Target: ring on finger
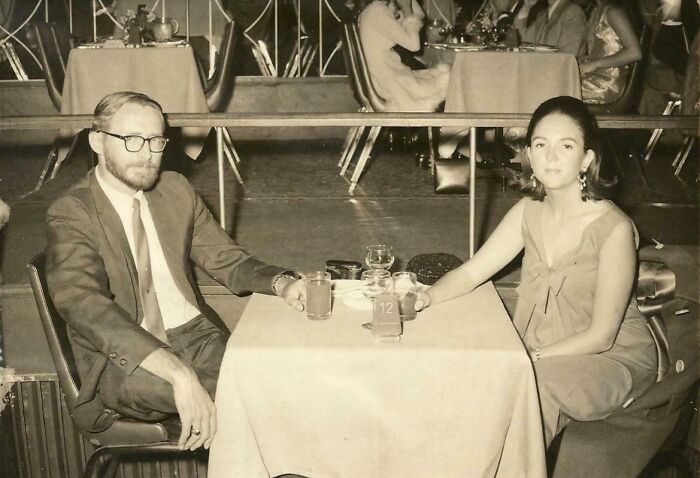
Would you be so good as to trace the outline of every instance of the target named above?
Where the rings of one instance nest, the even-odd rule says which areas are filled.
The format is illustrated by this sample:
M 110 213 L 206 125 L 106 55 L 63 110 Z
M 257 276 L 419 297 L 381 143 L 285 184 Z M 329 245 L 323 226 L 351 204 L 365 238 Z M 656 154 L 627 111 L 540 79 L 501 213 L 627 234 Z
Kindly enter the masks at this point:
M 195 436 L 199 436 L 201 433 L 202 432 L 198 429 L 194 429 L 196 428 L 192 427 L 191 432 L 191 434 Z

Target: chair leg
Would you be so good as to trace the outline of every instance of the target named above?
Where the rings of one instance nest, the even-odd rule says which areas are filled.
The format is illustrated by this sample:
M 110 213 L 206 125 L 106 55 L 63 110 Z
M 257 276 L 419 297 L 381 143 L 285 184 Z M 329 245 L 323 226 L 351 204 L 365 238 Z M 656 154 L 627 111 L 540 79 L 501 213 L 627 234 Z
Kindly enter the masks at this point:
M 351 178 L 351 183 L 349 189 L 349 193 L 352 195 L 357 184 L 377 138 L 381 130 L 381 126 L 376 126 L 371 128 L 366 142 L 360 157 Z
M 232 151 L 234 157 L 236 161 L 236 163 L 240 163 L 241 161 L 239 156 L 233 144 L 233 142 L 227 127 L 222 128 L 224 140 L 228 145 Z
M 356 136 L 361 128 L 360 126 L 350 128 L 344 142 L 340 159 L 338 163 L 338 167 L 342 167 L 345 161 L 345 159 Z M 361 113 L 365 112 L 365 108 L 362 107 L 357 111 Z
M 82 133 L 82 131 L 72 136 L 71 143 L 68 150 L 66 154 L 63 158 L 56 161 L 52 170 L 50 177 L 50 179 L 54 179 L 63 163 L 69 160 L 72 156 L 76 148 L 79 138 Z
M 224 142 L 223 149 L 230 166 L 234 173 L 236 177 L 239 184 L 243 184 L 242 178 L 236 163 L 237 153 L 233 147 L 233 145 L 228 144 Z
M 344 160 L 340 173 L 341 177 L 345 175 L 350 165 L 355 154 L 355 152 L 367 128 L 368 127 L 363 126 L 359 126 L 353 139 L 348 152 Z
M 434 176 L 434 170 L 433 166 L 435 161 L 435 147 L 434 140 L 433 127 L 428 127 L 427 130 L 428 137 L 429 159 L 430 160 L 429 169 Z
M 671 165 L 674 168 L 676 168 L 679 161 L 688 144 L 693 138 L 689 136 L 685 136 L 683 142 L 676 155 Z
M 644 158 L 645 161 L 649 161 L 651 155 L 665 129 L 660 128 L 654 130 L 645 149 Z M 680 108 L 681 104 L 681 100 L 669 100 L 663 112 L 662 111 L 662 115 L 671 115 L 676 109 Z
M 679 176 L 682 169 L 687 158 L 695 143 L 696 137 L 686 137 L 684 141 L 683 145 L 679 151 L 673 164 L 678 160 L 680 156 L 680 160 L 674 172 L 674 175 Z

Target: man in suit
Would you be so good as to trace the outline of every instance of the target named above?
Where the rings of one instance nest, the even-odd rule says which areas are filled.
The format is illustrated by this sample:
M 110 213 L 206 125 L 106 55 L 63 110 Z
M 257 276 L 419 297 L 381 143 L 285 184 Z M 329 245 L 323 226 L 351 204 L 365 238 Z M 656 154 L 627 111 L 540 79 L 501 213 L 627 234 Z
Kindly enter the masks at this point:
M 525 0 L 514 22 L 520 33 L 522 40 L 526 42 L 549 45 L 558 48 L 559 52 L 571 53 L 577 56 L 581 53 L 584 44 L 586 33 L 586 17 L 582 8 L 570 0 L 548 0 L 547 8 L 536 13 L 533 22 L 528 26 L 528 18 L 532 9 L 539 0 Z
M 203 315 L 207 311 L 190 267 L 191 260 L 235 294 L 253 292 L 274 293 L 301 311 L 305 301 L 305 284 L 284 268 L 268 265 L 246 253 L 223 231 L 186 179 L 177 173 L 158 170 L 167 141 L 164 136 L 165 124 L 160 105 L 145 95 L 123 91 L 105 96 L 96 107 L 89 142 L 98 157 L 98 165 L 53 204 L 47 214 L 47 283 L 56 308 L 67 323 L 81 383 L 74 419 L 88 431 L 104 431 L 120 416 L 156 422 L 179 413 L 183 428 L 178 442 L 183 449 L 208 448 L 215 433 L 215 407 L 213 397 L 228 334 Z

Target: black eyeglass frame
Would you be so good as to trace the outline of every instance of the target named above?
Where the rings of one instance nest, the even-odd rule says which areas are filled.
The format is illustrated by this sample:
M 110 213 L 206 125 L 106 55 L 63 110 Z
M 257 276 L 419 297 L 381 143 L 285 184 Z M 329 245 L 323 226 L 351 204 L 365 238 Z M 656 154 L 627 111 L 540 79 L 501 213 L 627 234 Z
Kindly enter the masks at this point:
M 148 138 L 138 135 L 121 135 L 102 130 L 94 130 L 98 133 L 103 133 L 110 136 L 123 140 L 125 149 L 129 152 L 135 153 L 141 151 L 146 143 L 148 143 L 149 150 L 153 153 L 160 153 L 164 151 L 170 138 L 163 136 L 153 136 Z M 141 144 L 139 148 L 135 150 L 131 150 L 127 145 L 127 141 L 133 138 L 138 138 L 142 140 Z M 161 139 L 165 141 L 162 149 L 158 150 L 154 150 L 152 146 L 152 139 Z

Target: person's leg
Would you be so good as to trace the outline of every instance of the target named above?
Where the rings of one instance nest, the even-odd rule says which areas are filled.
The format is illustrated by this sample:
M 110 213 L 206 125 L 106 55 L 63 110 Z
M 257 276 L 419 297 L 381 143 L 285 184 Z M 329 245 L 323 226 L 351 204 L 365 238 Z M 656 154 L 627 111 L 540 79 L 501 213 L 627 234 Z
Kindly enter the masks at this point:
M 548 447 L 554 438 L 571 420 L 586 421 L 602 419 L 622 406 L 632 387 L 632 379 L 630 373 L 623 365 L 599 355 L 570 355 L 544 358 L 534 363 L 535 372 L 541 407 L 546 443 Z
M 172 387 L 169 383 L 139 367 L 129 376 L 118 367 L 109 363 L 100 381 L 100 396 L 105 405 L 124 416 L 145 421 L 158 421 L 177 413 Z M 171 345 L 170 350 L 195 370 L 203 386 L 213 399 L 220 366 L 228 336 L 204 317 L 200 316 L 179 327 L 166 331 Z

